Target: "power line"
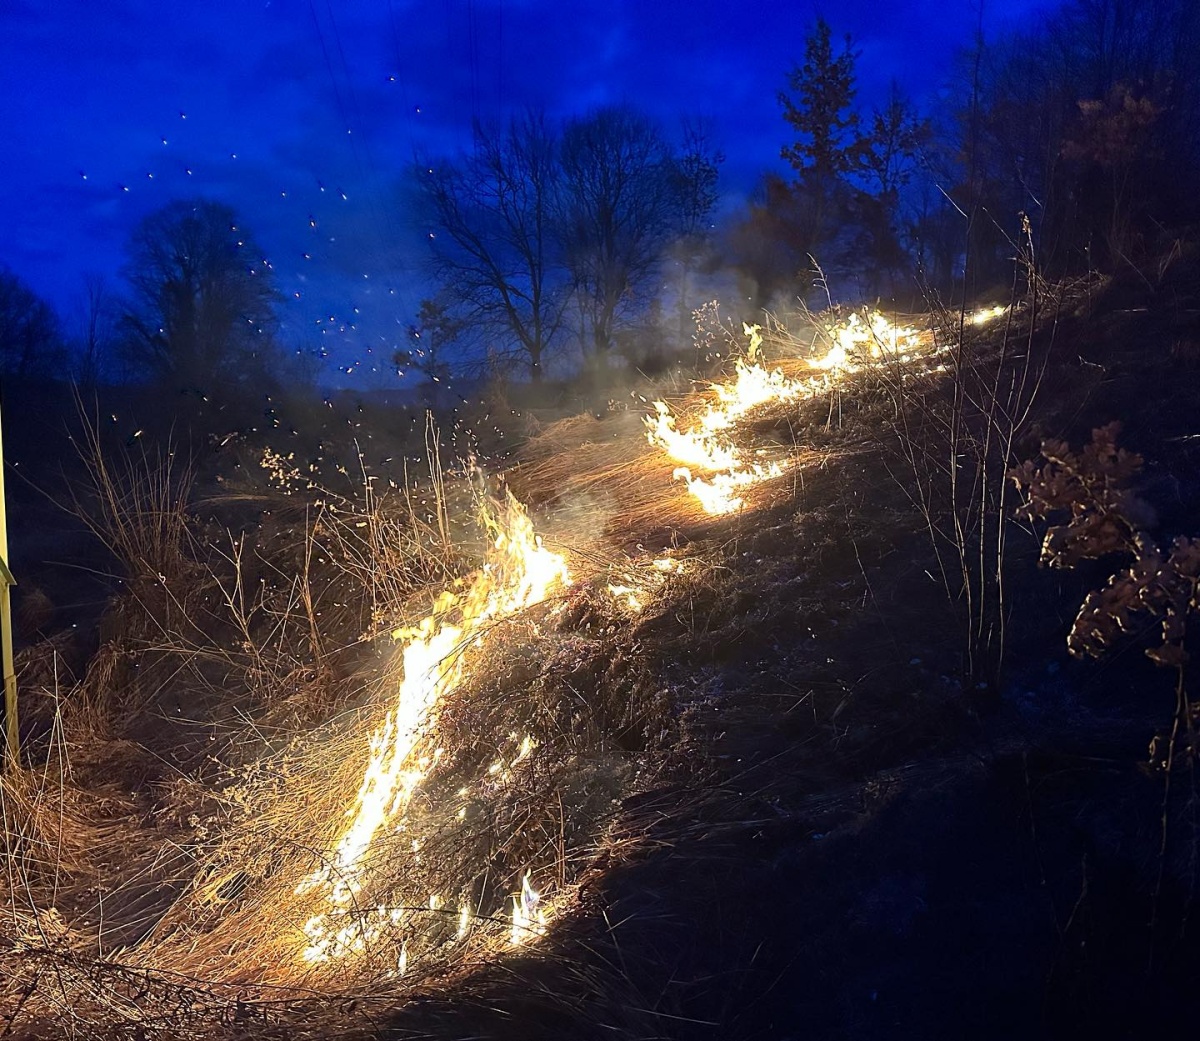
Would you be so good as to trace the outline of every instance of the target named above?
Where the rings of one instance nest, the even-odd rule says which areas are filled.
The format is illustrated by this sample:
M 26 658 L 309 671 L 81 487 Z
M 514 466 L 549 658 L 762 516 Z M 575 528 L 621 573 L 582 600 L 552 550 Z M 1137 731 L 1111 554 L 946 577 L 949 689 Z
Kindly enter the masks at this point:
M 467 0 L 468 39 L 471 99 L 472 127 L 478 124 L 480 115 L 479 110 L 479 49 L 478 28 L 474 0 Z

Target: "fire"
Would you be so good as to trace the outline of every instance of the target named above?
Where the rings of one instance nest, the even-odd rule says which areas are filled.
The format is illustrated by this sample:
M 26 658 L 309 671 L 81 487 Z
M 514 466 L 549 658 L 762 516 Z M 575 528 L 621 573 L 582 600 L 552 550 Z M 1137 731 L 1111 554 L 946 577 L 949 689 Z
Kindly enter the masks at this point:
M 488 558 L 463 595 L 447 591 L 438 598 L 430 614 L 414 627 L 395 631 L 394 637 L 402 642 L 403 679 L 383 724 L 370 739 L 370 757 L 352 811 L 352 819 L 324 865 L 301 882 L 296 893 L 321 892 L 325 909 L 311 917 L 303 929 L 308 941 L 302 956 L 309 962 L 323 962 L 362 949 L 385 928 L 400 923 L 404 912 L 380 907 L 375 915 L 362 915 L 357 906 L 374 840 L 382 828 L 405 809 L 413 793 L 439 756 L 414 756 L 414 751 L 433 728 L 440 702 L 462 681 L 465 650 L 478 641 L 489 625 L 545 600 L 556 588 L 571 583 L 564 557 L 545 548 L 522 505 L 509 493 L 499 515 L 488 519 L 492 539 Z M 531 737 L 526 737 L 513 764 L 528 756 L 535 747 Z M 429 897 L 430 909 L 438 907 L 437 895 Z M 339 927 L 339 919 L 350 923 Z
M 708 388 L 715 398 L 687 429 L 681 430 L 667 403 L 654 401 L 655 415 L 645 417 L 648 441 L 666 452 L 676 464 L 672 478 L 683 481 L 705 511 L 714 516 L 736 512 L 745 505 L 745 490 L 786 473 L 784 462 L 767 460 L 750 461 L 734 439 L 740 419 L 759 406 L 812 398 L 833 386 L 840 377 L 857 371 L 866 363 L 884 360 L 905 363 L 937 353 L 931 335 L 909 326 L 896 325 L 879 312 L 857 313 L 822 330 L 831 346 L 823 356 L 807 361 L 813 375 L 806 379 L 791 379 L 778 369 L 767 369 L 762 363 L 760 326 L 743 325 L 749 342 L 745 358 L 736 359 L 733 379 Z M 1006 312 L 1000 307 L 976 312 L 970 320 L 979 325 Z
M 768 465 L 754 464 L 725 473 L 719 473 L 708 479 L 693 476 L 687 467 L 677 467 L 673 472 L 673 477 L 684 482 L 693 496 L 698 500 L 705 511 L 711 515 L 722 515 L 738 511 L 744 506 L 744 499 L 738 494 L 739 490 L 783 474 L 784 470 L 781 464 L 773 463 Z
M 749 342 L 746 357 L 736 359 L 734 379 L 724 384 L 715 384 L 710 387 L 716 398 L 686 431 L 679 430 L 668 405 L 661 401 L 654 402 L 655 415 L 646 419 L 647 437 L 651 444 L 661 448 L 678 464 L 673 473 L 675 479 L 683 481 L 706 512 L 715 516 L 738 511 L 744 504 L 741 490 L 784 473 L 781 463 L 748 462 L 730 435 L 739 420 L 754 409 L 768 402 L 786 402 L 810 393 L 808 381 L 791 380 L 778 370 L 767 370 L 760 363 L 761 329 L 757 326 L 743 325 Z M 693 471 L 706 471 L 713 476 L 699 476 Z
M 815 369 L 841 371 L 852 370 L 857 367 L 856 359 L 865 358 L 876 360 L 887 358 L 908 361 L 919 346 L 920 332 L 916 328 L 895 326 L 880 312 L 872 312 L 865 318 L 854 312 L 841 324 L 829 326 L 826 331 L 832 343 L 830 350 L 822 358 L 810 360 L 809 364 Z
M 984 325 L 1006 314 L 1009 310 L 1007 306 L 1003 305 L 997 305 L 992 307 L 988 307 L 977 310 L 970 315 L 968 320 L 971 324 L 978 325 Z
M 522 945 L 532 939 L 545 933 L 547 921 L 545 910 L 540 907 L 541 896 L 530 884 L 531 873 L 527 871 L 523 877 L 520 895 L 513 896 L 511 943 L 515 945 Z
M 627 567 L 609 572 L 613 579 L 605 587 L 607 593 L 630 614 L 636 614 L 642 611 L 649 599 L 667 583 L 669 575 L 685 574 L 689 567 L 684 561 L 666 556 L 649 560 L 629 561 Z

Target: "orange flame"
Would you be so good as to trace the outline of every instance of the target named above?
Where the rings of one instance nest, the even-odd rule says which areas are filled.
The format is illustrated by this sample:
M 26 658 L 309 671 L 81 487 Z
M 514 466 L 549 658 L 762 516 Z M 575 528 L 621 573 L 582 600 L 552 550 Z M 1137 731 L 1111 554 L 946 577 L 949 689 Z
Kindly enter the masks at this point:
M 824 356 L 808 360 L 814 376 L 804 380 L 789 379 L 779 369 L 769 370 L 762 364 L 760 327 L 747 325 L 743 327 L 749 342 L 745 358 L 736 359 L 733 379 L 709 388 L 718 400 L 704 410 L 687 430 L 680 430 L 669 406 L 661 400 L 653 403 L 655 414 L 645 419 L 649 443 L 664 450 L 677 465 L 673 471 L 674 479 L 683 481 L 707 513 L 717 515 L 732 513 L 744 507 L 744 491 L 757 484 L 782 475 L 786 468 L 780 461 L 748 462 L 734 439 L 740 419 L 760 405 L 812 398 L 830 387 L 840 376 L 857 371 L 865 361 L 885 359 L 904 363 L 933 352 L 929 344 L 916 328 L 895 325 L 879 312 L 854 313 L 840 323 L 827 326 L 824 332 L 832 345 Z M 971 319 L 978 324 L 1004 312 L 1001 307 L 978 312 Z
M 655 415 L 646 418 L 647 438 L 651 444 L 661 448 L 679 465 L 673 471 L 674 478 L 683 481 L 707 513 L 717 515 L 735 512 L 745 505 L 741 490 L 784 473 L 782 464 L 748 463 L 730 435 L 741 418 L 762 404 L 792 400 L 810 392 L 809 382 L 790 380 L 778 370 L 767 370 L 760 363 L 761 329 L 757 326 L 743 325 L 749 341 L 746 359 L 736 359 L 734 379 L 724 384 L 714 384 L 709 389 L 716 395 L 717 403 L 709 405 L 687 431 L 680 431 L 668 405 L 661 401 L 654 402 Z M 710 472 L 711 476 L 697 476 L 695 470 Z
M 511 940 L 512 945 L 522 945 L 532 939 L 545 933 L 547 922 L 546 911 L 540 906 L 541 894 L 532 888 L 530 883 L 531 873 L 527 870 L 522 879 L 520 894 L 513 896 Z
M 431 765 L 430 759 L 413 757 L 414 749 L 433 727 L 440 702 L 460 683 L 464 668 L 463 650 L 479 639 L 487 625 L 543 601 L 556 588 L 571 582 L 564 557 L 545 548 L 520 503 L 508 494 L 501 515 L 489 521 L 494 536 L 488 558 L 462 597 L 448 591 L 439 596 L 431 613 L 415 627 L 398 630 L 392 635 L 403 642 L 403 680 L 382 726 L 370 739 L 370 756 L 352 813 L 353 817 L 325 864 L 302 881 L 296 893 L 321 891 L 325 908 L 308 920 L 303 930 L 309 942 L 303 951 L 304 959 L 316 963 L 361 950 L 389 924 L 398 924 L 399 918 L 382 907 L 376 916 L 348 915 L 361 891 L 373 841 L 382 827 L 404 808 Z M 530 754 L 533 742 L 527 738 L 518 759 Z M 351 924 L 337 928 L 336 920 L 350 916 Z

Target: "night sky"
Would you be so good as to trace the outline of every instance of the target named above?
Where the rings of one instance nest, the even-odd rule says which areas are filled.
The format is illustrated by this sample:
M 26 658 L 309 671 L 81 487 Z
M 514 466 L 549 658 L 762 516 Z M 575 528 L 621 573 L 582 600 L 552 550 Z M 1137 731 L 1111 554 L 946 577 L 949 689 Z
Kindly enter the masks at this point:
M 469 125 L 533 104 L 559 117 L 611 102 L 635 103 L 673 128 L 682 114 L 710 116 L 726 160 L 721 179 L 728 209 L 767 171 L 786 169 L 777 155 L 786 135 L 776 98 L 789 68 L 803 59 L 805 33 L 819 13 L 856 42 L 861 100 L 881 100 L 893 78 L 919 102 L 929 104 L 953 73 L 957 52 L 970 41 L 980 15 L 971 0 L 923 0 L 884 6 L 873 0 L 779 3 L 653 0 L 424 0 L 161 0 L 0 0 L 0 127 L 7 138 L 0 173 L 0 263 L 7 264 L 59 310 L 68 334 L 79 324 L 84 273 L 101 273 L 117 291 L 124 243 L 139 218 L 173 198 L 202 195 L 233 205 L 270 260 L 287 301 L 281 315 L 287 344 L 329 351 L 331 384 L 379 383 L 392 372 L 387 362 L 428 289 L 419 270 L 425 232 L 404 215 L 402 174 L 416 152 L 454 152 L 469 140 Z M 1010 0 L 984 8 L 985 35 L 1013 27 L 1047 5 L 1045 0 Z

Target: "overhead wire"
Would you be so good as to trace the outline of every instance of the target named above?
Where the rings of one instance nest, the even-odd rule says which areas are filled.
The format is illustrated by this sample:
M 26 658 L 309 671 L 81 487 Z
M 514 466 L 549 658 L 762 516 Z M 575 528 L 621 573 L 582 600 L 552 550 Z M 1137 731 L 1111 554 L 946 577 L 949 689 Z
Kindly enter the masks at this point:
M 473 128 L 478 125 L 480 116 L 479 107 L 479 50 L 478 27 L 474 0 L 467 0 L 467 33 L 470 71 L 471 112 Z

